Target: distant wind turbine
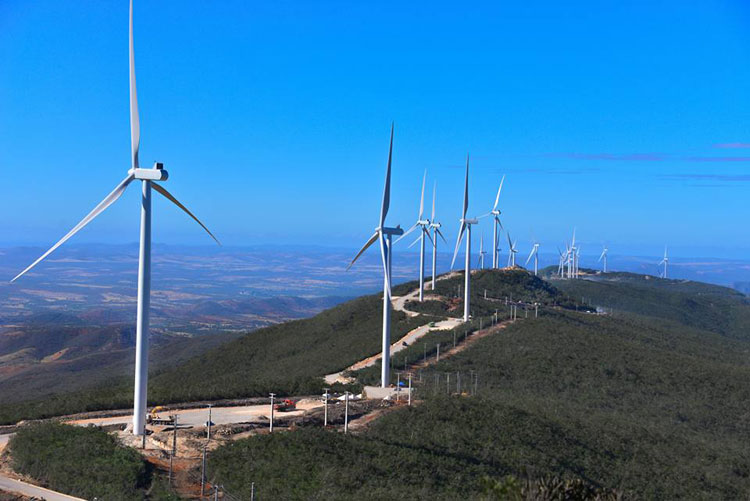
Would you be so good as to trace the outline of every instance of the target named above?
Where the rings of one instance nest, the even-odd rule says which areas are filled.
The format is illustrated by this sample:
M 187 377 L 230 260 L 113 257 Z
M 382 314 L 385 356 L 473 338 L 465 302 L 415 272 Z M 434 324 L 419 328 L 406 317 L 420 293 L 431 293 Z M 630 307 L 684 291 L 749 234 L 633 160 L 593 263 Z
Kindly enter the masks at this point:
M 560 278 L 563 278 L 564 274 L 564 270 L 565 262 L 567 255 L 567 244 L 566 246 L 566 254 L 563 254 L 559 247 L 557 249 L 559 255 L 558 274 Z
M 464 321 L 468 323 L 470 314 L 470 274 L 471 270 L 470 266 L 471 240 L 471 226 L 478 223 L 478 219 L 466 219 L 469 201 L 468 194 L 469 170 L 469 155 L 467 155 L 465 178 L 465 184 L 462 216 L 460 220 L 460 226 L 453 258 L 451 265 L 451 270 L 453 268 L 465 230 L 466 234 L 465 276 L 464 299 Z
M 155 163 L 152 169 L 139 168 L 139 152 L 140 134 L 135 75 L 133 39 L 133 5 L 131 0 L 129 14 L 130 119 L 131 137 L 131 167 L 128 171 L 126 178 L 69 232 L 39 258 L 10 281 L 15 281 L 34 267 L 103 212 L 121 197 L 130 183 L 139 179 L 142 183 L 141 217 L 137 302 L 135 377 L 133 423 L 133 434 L 138 435 L 144 434 L 145 428 L 147 397 L 149 327 L 151 272 L 151 194 L 152 188 L 182 210 L 195 221 L 218 243 L 216 237 L 183 205 L 161 185 L 155 181 L 167 181 L 168 174 L 161 163 Z
M 527 265 L 531 259 L 533 256 L 534 258 L 534 275 L 536 276 L 538 273 L 538 251 L 540 244 L 538 243 L 534 243 L 533 247 L 526 261 L 525 265 Z
M 607 256 L 608 250 L 607 246 L 604 246 L 601 254 L 598 260 L 598 261 L 603 263 L 602 273 L 607 273 Z
M 512 242 L 510 236 L 509 231 L 506 235 L 508 239 L 509 250 L 508 265 L 511 268 L 516 266 L 515 256 L 518 251 L 515 246 L 517 242 Z
M 479 253 L 478 266 L 480 269 L 484 269 L 484 261 L 486 253 L 483 249 L 483 232 L 480 237 L 480 249 Z
M 390 348 L 391 288 L 392 244 L 391 240 L 393 235 L 402 235 L 404 230 L 399 227 L 391 228 L 385 226 L 385 221 L 389 208 L 390 198 L 391 169 L 394 128 L 392 123 L 389 150 L 379 224 L 374 233 L 353 259 L 346 269 L 350 269 L 357 260 L 375 241 L 379 240 L 384 276 L 383 303 L 382 361 L 381 372 L 381 385 L 384 389 L 389 386 L 390 368 Z
M 479 219 L 492 215 L 493 217 L 493 236 L 492 259 L 492 268 L 494 269 L 499 268 L 499 246 L 500 232 L 503 228 L 500 218 L 501 211 L 498 208 L 499 198 L 503 185 L 505 176 L 503 174 L 497 193 L 495 202 L 491 211 L 479 217 Z
M 429 233 L 430 220 L 424 219 L 424 195 L 427 171 L 425 170 L 423 180 L 418 217 L 416 223 L 407 231 L 394 242 L 394 245 L 396 243 L 418 228 L 420 228 L 420 235 L 412 245 L 420 241 L 420 257 L 419 280 L 419 301 L 422 302 L 424 297 L 424 268 L 425 246 L 425 237 L 432 240 Z
M 662 265 L 663 265 L 663 271 L 661 275 L 661 278 L 668 278 L 668 264 L 669 260 L 667 252 L 667 247 L 665 244 L 664 256 L 662 260 L 657 264 Z
M 440 230 L 441 226 L 441 223 L 436 221 L 435 209 L 436 201 L 436 182 L 434 182 L 433 195 L 432 212 L 429 226 L 432 230 L 432 242 L 433 246 L 432 261 L 432 276 L 431 283 L 433 292 L 436 286 L 436 270 L 437 248 L 437 236 L 439 236 L 447 246 L 447 241 Z

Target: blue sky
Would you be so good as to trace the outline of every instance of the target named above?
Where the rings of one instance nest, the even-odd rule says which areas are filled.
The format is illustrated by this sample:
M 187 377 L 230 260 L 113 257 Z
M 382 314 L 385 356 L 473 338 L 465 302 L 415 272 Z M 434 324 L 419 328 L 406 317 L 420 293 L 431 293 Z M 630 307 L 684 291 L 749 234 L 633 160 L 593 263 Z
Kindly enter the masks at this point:
M 614 252 L 659 255 L 667 242 L 675 255 L 736 257 L 750 252 L 747 194 L 750 187 L 750 8 L 741 1 L 486 2 L 467 6 L 458 2 L 343 2 L 135 1 L 135 48 L 141 124 L 141 164 L 163 161 L 171 176 L 166 186 L 230 246 L 289 242 L 358 247 L 377 223 L 391 120 L 396 122 L 391 223 L 409 226 L 415 219 L 423 169 L 438 183 L 438 216 L 454 240 L 461 206 L 463 164 L 467 150 L 472 156 L 470 214 L 489 211 L 501 175 L 507 175 L 502 201 L 506 226 L 526 249 L 533 233 L 549 250 L 576 231 L 591 253 L 606 241 Z M 51 245 L 80 219 L 123 178 L 129 165 L 127 1 L 0 1 L 0 220 L 3 244 Z M 133 186 L 125 197 L 76 237 L 78 242 L 134 242 L 138 236 L 138 189 Z M 209 244 L 197 226 L 161 199 L 155 204 L 154 239 L 159 243 Z

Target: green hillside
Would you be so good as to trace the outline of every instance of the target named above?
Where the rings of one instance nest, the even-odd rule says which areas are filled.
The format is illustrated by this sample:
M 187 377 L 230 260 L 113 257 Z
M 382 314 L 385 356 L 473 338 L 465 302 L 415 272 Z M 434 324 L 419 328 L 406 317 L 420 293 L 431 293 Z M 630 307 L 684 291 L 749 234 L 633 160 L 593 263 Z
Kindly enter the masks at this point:
M 330 499 L 433 499 L 480 498 L 486 494 L 487 479 L 556 477 L 579 479 L 590 486 L 621 490 L 627 498 L 664 499 L 741 499 L 750 496 L 750 459 L 745 446 L 750 439 L 746 403 L 750 397 L 749 339 L 741 335 L 748 308 L 742 297 L 726 289 L 694 283 L 664 283 L 632 277 L 602 284 L 554 282 L 554 288 L 576 294 L 585 290 L 586 299 L 597 305 L 615 298 L 633 312 L 602 316 L 548 307 L 540 318 L 521 320 L 493 336 L 486 337 L 425 373 L 419 393 L 425 402 L 415 408 L 397 410 L 379 419 L 365 433 L 346 437 L 315 430 L 239 441 L 217 451 L 210 459 L 211 469 L 233 493 L 246 493 L 251 478 L 261 494 L 287 499 L 307 499 L 318 495 Z M 472 370 L 480 377 L 477 396 L 446 396 L 445 377 L 460 372 L 467 381 Z M 732 323 L 695 324 L 696 306 L 679 316 L 680 306 L 691 299 L 707 311 L 735 311 Z M 609 293 L 599 301 L 595 286 Z
M 156 354 L 156 358 L 166 358 L 171 364 L 159 363 L 149 382 L 149 403 L 159 404 L 207 399 L 264 396 L 273 391 L 281 395 L 320 392 L 323 386 L 323 375 L 341 370 L 379 350 L 382 327 L 382 294 L 362 297 L 329 309 L 311 318 L 283 323 L 253 331 L 195 356 L 180 350 L 173 353 Z M 92 410 L 126 408 L 132 405 L 132 370 L 125 373 L 118 364 L 117 371 L 102 372 L 100 384 L 92 388 L 63 392 L 51 392 L 43 398 L 5 402 L 0 407 L 0 423 L 7 424 L 23 419 L 46 417 Z M 393 339 L 430 320 L 422 316 L 407 318 L 402 311 L 393 313 Z M 16 378 L 15 395 L 22 396 L 22 379 Z M 72 381 L 77 379 L 75 366 L 70 366 Z M 54 374 L 41 373 L 43 377 L 53 378 Z M 57 377 L 64 373 L 57 370 Z

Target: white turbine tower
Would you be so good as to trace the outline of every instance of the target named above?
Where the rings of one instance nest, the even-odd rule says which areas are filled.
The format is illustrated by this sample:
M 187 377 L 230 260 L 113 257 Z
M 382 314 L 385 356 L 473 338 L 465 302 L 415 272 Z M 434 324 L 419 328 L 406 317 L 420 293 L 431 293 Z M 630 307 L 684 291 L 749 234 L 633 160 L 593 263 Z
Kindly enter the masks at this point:
M 603 263 L 602 273 L 607 273 L 607 257 L 608 249 L 605 245 L 598 261 Z
M 663 265 L 663 271 L 661 274 L 661 278 L 668 278 L 668 264 L 669 260 L 667 252 L 667 246 L 665 246 L 664 255 L 663 259 L 657 264 L 662 265 Z
M 357 260 L 375 241 L 379 240 L 384 276 L 383 303 L 382 361 L 381 374 L 381 385 L 384 389 L 389 386 L 390 370 L 390 347 L 391 293 L 392 235 L 402 235 L 404 230 L 399 227 L 391 228 L 385 226 L 385 220 L 388 212 L 390 201 L 390 184 L 394 128 L 392 124 L 384 189 L 379 224 L 374 233 L 353 259 L 347 268 L 351 268 Z
M 432 289 L 434 292 L 436 285 L 436 270 L 437 248 L 437 235 L 447 244 L 447 241 L 440 230 L 441 226 L 441 223 L 437 222 L 435 214 L 436 194 L 436 183 L 435 181 L 433 191 L 433 196 L 432 211 L 429 228 L 432 228 L 432 242 L 433 246 L 432 261 L 432 276 L 431 283 Z
M 133 426 L 133 433 L 137 435 L 144 433 L 147 401 L 149 325 L 151 272 L 151 189 L 162 195 L 186 213 L 194 220 L 218 243 L 216 237 L 183 205 L 156 181 L 167 181 L 168 174 L 161 163 L 156 163 L 152 169 L 140 168 L 138 159 L 140 136 L 134 62 L 133 37 L 133 6 L 131 0 L 129 14 L 129 52 L 130 86 L 131 165 L 126 178 L 71 230 L 60 240 L 29 266 L 10 281 L 13 282 L 26 273 L 79 231 L 120 198 L 130 183 L 135 180 L 141 180 L 142 187 L 140 241 L 137 298 L 136 345 Z
M 518 251 L 515 246 L 517 242 L 512 242 L 509 233 L 505 233 L 508 239 L 509 250 L 508 265 L 511 268 L 516 266 L 515 256 Z
M 575 264 L 575 278 L 579 278 L 580 274 L 579 271 L 580 255 L 581 247 L 580 244 L 577 249 L 576 247 Z
M 483 232 L 480 237 L 480 249 L 479 253 L 478 266 L 480 269 L 484 269 L 484 261 L 486 253 L 483 249 Z
M 538 251 L 540 244 L 538 243 L 534 243 L 533 247 L 526 261 L 525 265 L 527 265 L 531 259 L 533 256 L 534 258 L 534 275 L 536 276 L 538 273 Z
M 413 231 L 418 228 L 420 228 L 420 236 L 409 247 L 420 241 L 420 258 L 419 281 L 419 301 L 422 302 L 424 297 L 424 268 L 425 246 L 425 237 L 431 239 L 429 232 L 430 220 L 424 219 L 423 215 L 424 211 L 424 195 L 427 172 L 425 170 L 423 180 L 418 217 L 416 222 L 413 226 L 394 242 L 394 244 L 404 238 Z
M 503 228 L 500 218 L 501 211 L 498 208 L 499 198 L 503 185 L 505 176 L 503 174 L 497 193 L 495 202 L 493 208 L 490 212 L 479 217 L 479 219 L 492 215 L 493 217 L 493 235 L 492 258 L 492 268 L 494 269 L 499 268 L 499 246 L 500 232 Z
M 453 258 L 451 265 L 451 269 L 453 269 L 460 245 L 463 238 L 464 231 L 466 231 L 466 250 L 465 261 L 464 314 L 463 318 L 465 322 L 469 322 L 470 312 L 470 276 L 471 230 L 471 225 L 479 223 L 477 219 L 467 219 L 467 213 L 469 200 L 468 195 L 469 167 L 469 155 L 467 154 L 466 170 L 465 175 L 465 183 L 462 218 L 460 220 L 460 226 Z

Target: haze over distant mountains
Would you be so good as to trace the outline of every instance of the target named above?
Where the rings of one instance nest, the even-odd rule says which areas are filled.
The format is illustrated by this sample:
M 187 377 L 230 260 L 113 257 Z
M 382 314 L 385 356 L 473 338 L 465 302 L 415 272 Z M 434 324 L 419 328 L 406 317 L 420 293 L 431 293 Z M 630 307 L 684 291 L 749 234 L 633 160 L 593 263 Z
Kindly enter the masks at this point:
M 152 296 L 155 326 L 159 327 L 223 317 L 227 326 L 253 326 L 268 320 L 305 316 L 344 299 L 379 290 L 382 286 L 379 254 L 366 254 L 361 265 L 348 271 L 346 267 L 356 249 L 293 246 L 289 247 L 271 247 L 221 248 L 157 245 L 154 249 Z M 74 245 L 62 248 L 37 270 L 12 285 L 0 279 L 0 316 L 5 322 L 18 320 L 35 314 L 55 312 L 77 315 L 94 323 L 123 322 L 130 323 L 134 317 L 137 267 L 137 247 L 133 245 Z M 670 277 L 695 280 L 733 287 L 744 292 L 750 291 L 750 261 L 700 257 L 690 258 L 670 257 Z M 31 247 L 0 248 L 0 277 L 10 278 L 36 258 L 44 249 Z M 658 274 L 658 257 L 619 256 L 614 248 L 609 253 L 609 268 L 613 271 L 629 271 L 646 274 Z M 415 278 L 419 255 L 404 246 L 394 254 L 393 277 L 395 283 Z M 557 264 L 557 257 L 543 244 L 540 254 L 540 267 Z M 439 254 L 438 273 L 448 271 L 451 255 L 444 252 Z M 598 255 L 582 254 L 580 265 L 596 269 Z M 529 250 L 520 246 L 518 263 L 522 265 Z M 282 296 L 299 298 L 297 302 L 272 300 Z M 501 249 L 501 265 L 508 258 Z

